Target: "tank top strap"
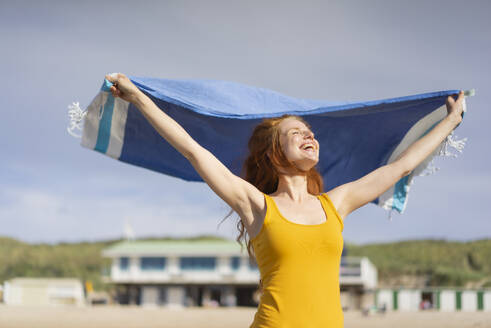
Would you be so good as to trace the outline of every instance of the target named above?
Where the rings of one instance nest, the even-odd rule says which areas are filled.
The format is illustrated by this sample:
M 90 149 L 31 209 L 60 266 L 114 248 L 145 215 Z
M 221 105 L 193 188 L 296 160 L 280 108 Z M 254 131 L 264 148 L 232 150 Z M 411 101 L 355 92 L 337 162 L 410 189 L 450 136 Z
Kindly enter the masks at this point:
M 334 205 L 329 197 L 327 193 L 323 193 L 320 198 L 322 199 L 327 206 L 329 210 L 330 213 L 327 214 L 331 214 L 335 216 L 339 222 L 341 227 L 341 231 L 343 231 L 344 227 L 344 224 L 342 219 Z
M 267 225 L 275 215 L 272 215 L 274 211 L 275 212 L 276 212 L 276 208 L 274 203 L 270 196 L 264 193 L 263 193 L 266 203 L 266 211 L 264 219 L 263 225 Z
M 265 222 L 267 226 L 270 222 L 277 221 L 277 220 L 284 223 L 286 221 L 288 221 L 283 216 L 276 204 L 276 203 L 272 197 L 266 194 L 264 194 L 266 199 L 267 208 L 264 222 Z
M 264 198 L 266 203 L 266 212 L 260 230 L 256 235 L 256 236 L 250 239 L 253 244 L 257 240 L 261 238 L 262 231 L 265 230 L 275 215 L 273 214 L 274 210 L 274 204 L 272 200 L 267 194 L 263 193 Z

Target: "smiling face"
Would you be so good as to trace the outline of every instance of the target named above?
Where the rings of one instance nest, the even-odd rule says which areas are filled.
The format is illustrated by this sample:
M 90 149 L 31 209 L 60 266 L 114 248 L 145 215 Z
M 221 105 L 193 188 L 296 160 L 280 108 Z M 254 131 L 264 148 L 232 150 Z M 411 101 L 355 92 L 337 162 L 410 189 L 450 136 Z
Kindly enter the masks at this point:
M 287 118 L 280 122 L 278 125 L 280 135 L 279 138 L 281 147 L 285 157 L 303 171 L 308 171 L 318 163 L 319 159 L 319 143 L 314 137 L 313 132 L 302 122 L 294 118 Z

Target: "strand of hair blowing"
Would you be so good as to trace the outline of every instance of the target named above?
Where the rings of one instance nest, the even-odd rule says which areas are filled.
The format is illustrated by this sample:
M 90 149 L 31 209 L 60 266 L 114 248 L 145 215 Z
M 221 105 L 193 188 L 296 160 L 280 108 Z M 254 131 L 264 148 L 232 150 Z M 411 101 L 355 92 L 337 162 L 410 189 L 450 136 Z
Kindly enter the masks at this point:
M 323 191 L 323 178 L 314 166 L 308 171 L 302 171 L 292 162 L 288 161 L 281 148 L 280 141 L 280 132 L 278 126 L 280 122 L 287 118 L 294 117 L 306 125 L 310 129 L 310 125 L 299 116 L 285 114 L 280 117 L 264 119 L 261 123 L 256 126 L 248 143 L 249 155 L 245 161 L 242 170 L 242 177 L 261 191 L 266 194 L 274 193 L 278 188 L 279 175 L 276 169 L 278 167 L 294 168 L 299 174 L 305 174 L 307 178 L 307 187 L 309 194 L 318 195 Z M 247 233 L 244 225 L 239 216 L 237 223 L 239 234 L 236 240 L 241 246 L 241 251 L 243 246 L 241 239 L 243 239 L 247 246 L 247 250 L 251 261 L 255 261 L 255 257 L 251 241 L 246 239 Z M 234 212 L 232 208 L 229 213 L 222 220 L 219 225 Z M 260 286 L 262 291 L 262 283 L 260 280 Z

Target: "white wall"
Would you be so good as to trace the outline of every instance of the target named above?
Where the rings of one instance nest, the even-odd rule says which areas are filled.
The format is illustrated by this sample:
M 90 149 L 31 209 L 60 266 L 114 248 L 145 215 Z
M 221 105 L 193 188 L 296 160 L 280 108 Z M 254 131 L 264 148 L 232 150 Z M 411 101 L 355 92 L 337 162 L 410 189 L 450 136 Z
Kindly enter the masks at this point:
M 227 306 L 236 306 L 237 302 L 237 298 L 235 294 L 236 293 L 235 288 L 230 286 L 226 286 L 221 296 L 221 303 L 225 304 Z
M 456 292 L 453 290 L 442 290 L 440 293 L 440 311 L 447 312 L 452 312 L 456 311 Z
M 221 274 L 229 274 L 233 272 L 231 265 L 231 258 L 229 257 L 223 256 L 219 256 L 216 261 L 217 265 L 217 271 Z
M 143 286 L 141 290 L 141 305 L 147 307 L 151 307 L 158 306 L 159 304 L 159 300 L 160 288 L 156 286 Z
M 378 291 L 377 302 L 377 307 L 381 307 L 383 304 L 384 303 L 386 304 L 387 310 L 393 310 L 393 291 L 389 289 L 383 289 L 385 290 L 380 290 Z
M 485 292 L 484 293 L 483 299 L 484 305 L 484 311 L 491 311 L 491 291 L 487 291 Z
M 5 304 L 14 305 L 76 305 L 81 306 L 85 305 L 82 283 L 78 281 L 67 281 L 63 279 L 58 280 L 55 278 L 51 279 L 35 278 L 21 279 L 17 278 L 5 283 L 5 291 L 4 300 Z
M 469 312 L 473 311 L 477 311 L 477 292 L 475 291 L 463 291 L 462 296 L 462 311 L 466 311 Z
M 173 286 L 171 287 L 167 287 L 167 304 L 165 304 L 169 307 L 174 307 L 179 308 L 184 306 L 185 304 L 185 291 L 184 287 Z
M 378 273 L 376 267 L 371 263 L 367 257 L 363 257 L 360 262 L 361 278 L 363 283 L 366 288 L 376 288 L 378 283 Z
M 4 303 L 14 305 L 21 304 L 22 300 L 22 294 L 21 289 L 15 286 L 12 286 L 9 282 L 5 282 L 4 285 L 5 286 L 4 293 Z
M 421 291 L 419 290 L 411 290 L 407 289 L 409 290 L 400 290 L 398 294 L 398 309 L 402 311 L 418 311 L 419 309 L 419 304 L 421 300 Z

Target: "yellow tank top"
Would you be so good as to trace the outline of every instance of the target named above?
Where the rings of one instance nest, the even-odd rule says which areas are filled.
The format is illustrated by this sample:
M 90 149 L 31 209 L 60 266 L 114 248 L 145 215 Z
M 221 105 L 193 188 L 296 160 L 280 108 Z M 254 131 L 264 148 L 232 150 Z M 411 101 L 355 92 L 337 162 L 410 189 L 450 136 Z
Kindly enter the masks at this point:
M 263 286 L 263 291 L 258 308 L 250 328 L 320 328 L 343 327 L 344 319 L 340 299 L 339 272 L 343 241 L 342 233 L 343 227 L 343 222 L 328 196 L 326 192 L 318 197 L 328 219 L 321 224 L 307 225 L 292 222 L 282 216 L 272 198 L 264 193 L 267 206 L 264 222 L 258 235 L 251 239 Z

